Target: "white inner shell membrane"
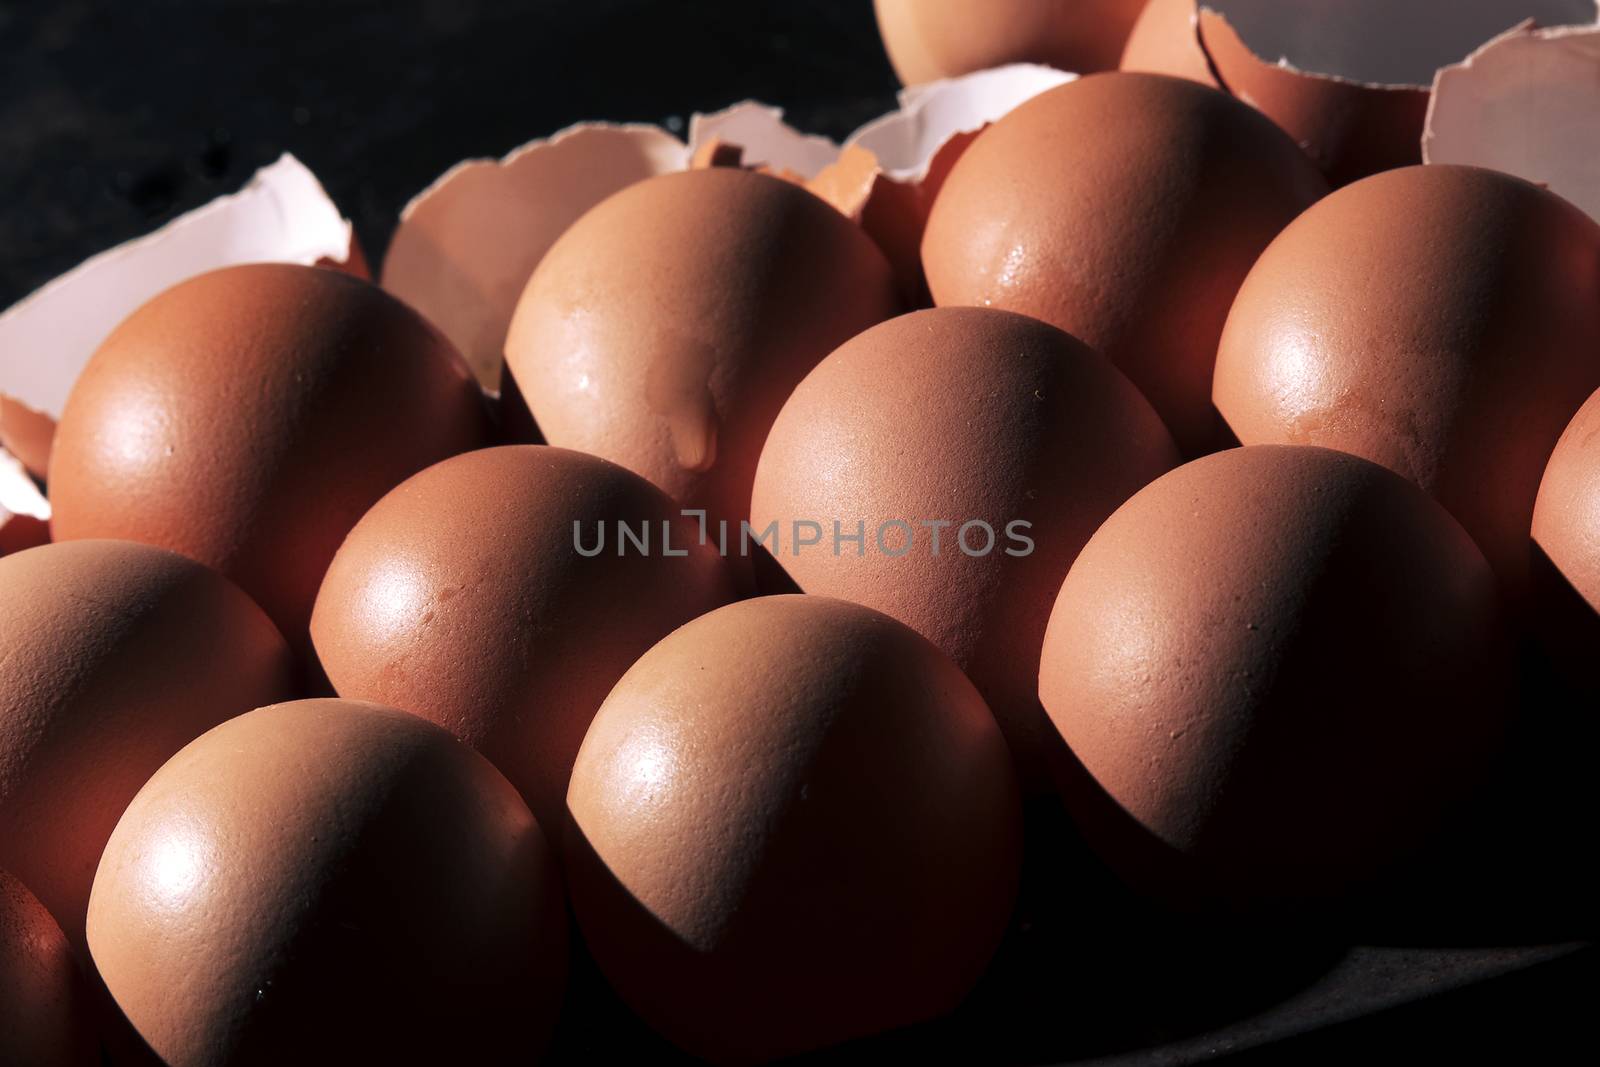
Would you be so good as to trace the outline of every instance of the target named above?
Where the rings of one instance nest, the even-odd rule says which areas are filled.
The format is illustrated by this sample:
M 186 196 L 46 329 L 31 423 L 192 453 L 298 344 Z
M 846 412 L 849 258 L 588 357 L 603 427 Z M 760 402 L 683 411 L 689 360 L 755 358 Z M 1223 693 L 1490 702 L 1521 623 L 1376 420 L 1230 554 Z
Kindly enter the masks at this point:
M 1543 27 L 1592 23 L 1600 16 L 1596 0 L 1306 0 L 1203 0 L 1203 5 L 1225 16 L 1251 50 L 1269 63 L 1281 61 L 1298 70 L 1376 85 L 1430 87 L 1436 69 L 1459 61 L 1493 37 L 1530 18 Z

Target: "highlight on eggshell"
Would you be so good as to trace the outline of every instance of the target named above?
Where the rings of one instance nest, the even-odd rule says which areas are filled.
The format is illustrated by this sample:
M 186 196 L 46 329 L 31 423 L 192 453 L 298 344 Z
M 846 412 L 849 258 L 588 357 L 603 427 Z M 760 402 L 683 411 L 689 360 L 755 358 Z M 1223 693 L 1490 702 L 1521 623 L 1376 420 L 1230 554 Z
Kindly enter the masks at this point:
M 320 264 L 365 278 L 367 268 L 349 220 L 343 218 L 312 172 L 286 152 L 275 162 L 260 169 L 238 193 L 221 197 L 170 222 L 157 231 L 96 255 L 0 314 L 0 447 L 15 453 L 36 477 L 44 478 L 49 459 L 50 440 L 72 384 L 98 346 L 121 320 L 165 289 L 204 272 L 234 264 L 258 262 Z
M 560 826 L 570 768 L 591 719 L 611 688 L 638 656 L 673 629 L 735 598 L 732 572 L 696 522 L 654 486 L 624 468 L 583 453 L 542 446 L 505 446 L 454 456 L 407 479 L 377 502 L 347 536 L 323 579 L 311 621 L 311 637 L 322 671 L 340 696 L 389 704 L 433 720 L 488 756 L 517 787 L 545 826 Z
M 1520 179 L 1482 168 L 1428 164 L 1386 172 L 1342 188 L 1300 216 L 1264 251 L 1238 293 L 1218 350 L 1214 387 L 1216 405 L 1240 443 L 1322 444 L 1364 456 L 1411 478 L 1439 500 L 1478 542 L 1513 602 L 1527 599 L 1531 550 L 1529 530 L 1541 476 L 1564 427 L 1600 382 L 1600 225 L 1562 198 Z
M 234 584 L 206 567 L 166 550 L 125 541 L 76 540 L 37 547 L 0 558 L 0 775 L 0 867 L 27 881 L 75 945 L 82 949 L 84 916 L 95 865 L 121 812 L 150 775 L 179 748 L 224 719 L 294 694 L 291 651 L 264 612 Z
M 1538 936 L 1580 944 L 1591 923 L 1553 880 L 1595 801 L 1576 766 L 1600 648 L 1600 116 L 1596 1 L 881 0 L 855 18 L 883 32 L 863 81 L 808 76 L 831 135 L 755 99 L 647 123 L 583 122 L 485 144 L 465 122 L 456 163 L 405 204 L 373 285 L 350 221 L 311 171 L 287 153 L 239 189 L 83 263 L 0 314 L 0 1064 L 478 1063 L 1058 1060 L 1139 1050 L 1174 1063 L 1283 1036 L 1322 1052 L 1321 1031 L 1458 980 L 1489 1001 L 1490 976 L 1554 948 L 1480 949 L 1529 917 L 1501 888 L 1544 902 Z M 1200 934 L 1224 942 L 1212 989 L 1164 993 L 1145 971 L 1184 973 Z M 1261 930 L 1299 963 L 1242 977 Z M 379 182 L 356 166 L 328 188 L 359 187 L 364 235 Z M 661 85 L 622 113 L 661 115 Z
M 402 479 L 440 459 L 487 444 L 488 418 L 482 395 L 454 347 L 416 312 L 370 283 L 333 271 L 289 264 L 253 264 L 212 271 L 170 288 L 136 310 L 102 343 L 74 385 L 57 431 L 49 475 L 54 539 L 123 538 L 167 547 L 222 571 L 258 600 L 296 649 L 304 649 L 312 604 L 324 572 L 340 543 L 368 507 Z
M 514 788 L 488 762 L 439 728 L 403 711 L 361 701 L 301 700 L 252 710 L 202 735 L 157 770 L 124 811 L 100 861 L 88 910 L 88 950 L 116 1008 L 153 1053 L 171 1067 L 238 1062 L 286 1062 L 313 1048 L 320 1062 L 530 1062 L 542 1053 L 559 1010 L 567 966 L 566 921 L 560 878 L 545 834 Z

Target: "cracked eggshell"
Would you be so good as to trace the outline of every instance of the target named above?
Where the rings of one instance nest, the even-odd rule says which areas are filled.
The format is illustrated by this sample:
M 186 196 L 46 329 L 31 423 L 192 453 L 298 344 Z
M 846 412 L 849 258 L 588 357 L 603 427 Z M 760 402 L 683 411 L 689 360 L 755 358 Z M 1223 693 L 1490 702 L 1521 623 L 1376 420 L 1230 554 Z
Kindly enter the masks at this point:
M 1221 340 L 1215 375 L 1216 404 L 1240 442 L 1321 444 L 1361 455 L 1400 472 L 1434 495 L 1476 539 L 1514 602 L 1526 595 L 1530 560 L 1529 529 L 1540 478 L 1557 440 L 1573 414 L 1600 384 L 1600 225 L 1560 198 L 1518 178 L 1478 168 L 1431 164 L 1386 172 L 1342 188 L 1301 216 L 1263 253 L 1240 290 Z
M 797 521 L 839 522 L 845 532 L 865 531 L 866 544 L 834 554 L 828 539 L 806 550 L 784 546 L 777 559 L 789 581 L 805 592 L 851 600 L 887 613 L 930 639 L 967 672 L 997 717 L 1027 785 L 1047 783 L 1046 748 L 1053 735 L 1037 700 L 1037 655 L 1056 590 L 1079 549 L 1104 519 L 1129 496 L 1179 462 L 1171 436 L 1144 396 L 1105 359 L 1066 333 L 1032 318 L 986 308 L 935 308 L 891 319 L 856 336 L 818 365 L 787 401 L 763 449 L 752 500 L 752 527 L 790 530 Z M 927 520 L 952 521 L 936 554 Z M 986 521 L 990 534 L 962 524 Z
M 49 475 L 55 539 L 118 537 L 161 545 L 218 568 L 258 600 L 298 650 L 305 647 L 307 623 L 319 583 L 340 542 L 370 505 L 405 477 L 448 456 L 483 445 L 488 431 L 485 403 L 459 354 L 424 318 L 376 286 L 340 273 L 287 264 L 254 264 L 213 271 L 169 289 L 138 309 L 102 344 L 78 381 L 60 423 Z
M 1600 26 L 1537 29 L 1525 24 L 1484 45 L 1461 63 L 1437 71 L 1422 149 L 1425 162 L 1479 165 L 1511 173 L 1547 187 L 1600 220 L 1600 166 L 1596 165 L 1595 146 L 1600 143 Z
M 861 127 L 847 138 L 834 161 L 814 175 L 805 186 L 861 225 L 888 257 L 908 303 L 926 304 L 927 296 L 920 259 L 920 243 L 932 203 L 955 161 L 982 129 L 1037 94 L 1075 79 L 1076 75 L 1033 64 L 1016 64 L 901 90 L 900 108 Z
M 840 147 L 827 138 L 800 132 L 783 121 L 783 109 L 745 100 L 715 113 L 691 115 L 688 132 L 688 145 L 691 158 L 715 142 L 740 149 L 741 159 L 733 164 L 763 169 L 775 176 L 803 183 L 836 159 Z
M 648 478 L 685 507 L 706 509 L 712 528 L 725 519 L 734 533 L 748 514 L 750 489 L 761 444 L 782 403 L 807 372 L 839 343 L 899 310 L 893 278 L 883 254 L 863 232 L 811 193 L 780 179 L 730 168 L 714 168 L 661 176 L 631 186 L 592 209 L 559 239 L 528 281 L 508 335 L 507 357 L 524 398 L 550 444 L 597 454 Z
M 1544 472 L 1535 503 L 1532 522 L 1535 626 L 1568 673 L 1588 690 L 1600 689 L 1594 665 L 1600 661 L 1600 395 L 1598 391 L 1581 407 L 1559 439 Z
M 1260 52 L 1248 45 L 1226 15 L 1204 4 L 1198 14 L 1199 42 L 1225 91 L 1260 110 L 1289 133 L 1336 186 L 1384 170 L 1420 162 L 1420 137 L 1429 96 L 1426 84 L 1376 85 L 1296 68 L 1288 58 Z M 1306 12 L 1280 3 L 1274 10 L 1278 17 L 1305 27 Z M 1338 35 L 1338 26 L 1318 25 L 1318 33 Z M 1338 19 L 1351 17 L 1340 7 Z
M 1259 113 L 1217 91 L 1171 77 L 1111 72 L 1083 78 L 1035 96 L 984 131 L 957 161 L 934 204 L 922 242 L 922 260 L 935 304 L 997 307 L 1038 317 L 1076 336 L 1111 359 L 1148 397 L 1186 453 L 1214 448 L 1220 428 L 1209 397 L 1216 343 L 1233 297 L 1259 252 L 1292 219 L 1326 192 L 1326 182 L 1288 137 Z
M 713 541 L 701 543 L 699 525 L 650 482 L 614 464 L 579 452 L 541 446 L 510 446 L 455 456 L 410 478 L 381 499 L 352 530 L 326 573 L 312 618 L 311 635 L 323 669 L 340 696 L 392 704 L 436 722 L 482 752 L 516 785 L 544 825 L 560 825 L 570 769 L 590 720 L 611 688 L 638 656 L 676 627 L 733 599 L 732 578 Z M 619 523 L 648 539 L 649 550 L 623 551 Z
M 54 918 L 23 884 L 5 870 L 0 870 L 0 1062 L 17 1065 L 49 1065 L 53 1067 L 89 1067 L 100 1062 L 92 1024 L 93 1014 L 69 944 Z
M 1121 68 L 1187 76 L 1216 85 L 1267 114 L 1295 138 L 1336 185 L 1421 160 L 1420 145 L 1434 74 L 1526 17 L 1548 25 L 1595 21 L 1595 0 L 1531 0 L 1509 5 L 1502 0 L 1444 0 L 1396 5 L 1388 0 L 1363 0 L 1310 6 L 1263 0 L 1152 0 L 1130 40 Z
M 1115 68 L 1130 30 L 1142 7 L 1141 0 L 874 0 L 878 25 L 890 62 L 903 85 L 916 85 L 1016 62 L 1038 63 L 1073 72 L 1087 73 Z
M 1132 27 L 1119 63 L 1119 69 L 1126 72 L 1162 74 L 1185 78 L 1213 88 L 1219 87 L 1208 57 L 1199 42 L 1197 26 L 1198 10 L 1196 0 L 1148 0 Z
M 180 747 L 226 718 L 292 695 L 292 662 L 286 643 L 261 609 L 233 584 L 202 565 L 162 549 L 120 541 L 78 541 L 48 545 L 0 558 L 0 795 L 0 864 L 28 882 L 80 949 L 91 881 L 103 847 L 123 809 L 149 776 Z
M 342 217 L 310 170 L 287 153 L 276 162 L 258 171 L 238 194 L 221 197 L 178 218 L 153 233 L 98 254 L 0 314 L 0 445 L 18 456 L 39 477 L 48 464 L 52 421 L 60 416 L 72 385 L 98 346 L 124 318 L 165 289 L 209 270 L 240 263 L 277 262 L 330 266 L 365 277 L 365 268 L 349 222 Z
M 574 220 L 613 192 L 656 174 L 683 169 L 689 160 L 684 143 L 664 130 L 648 125 L 581 124 L 519 147 L 499 160 L 475 159 L 457 164 L 406 205 L 382 265 L 382 285 L 431 320 L 459 349 L 485 389 L 498 389 L 507 327 L 526 281 L 545 252 Z
M 358 701 L 304 700 L 261 708 L 220 725 L 174 755 L 140 790 L 117 825 L 99 867 L 89 908 L 88 943 L 107 990 L 133 1027 L 165 1065 L 285 1063 L 305 1058 L 346 1063 L 529 1063 L 545 1045 L 560 1003 L 566 968 L 566 923 L 557 868 L 540 827 L 514 789 L 488 762 L 438 727 L 402 711 Z
M 1060 591 L 1047 630 L 1039 679 L 1040 698 L 1071 752 L 1060 767 L 1064 800 L 1092 846 L 1136 888 L 1182 902 L 1251 907 L 1324 903 L 1339 898 L 1417 849 L 1476 785 L 1500 736 L 1511 704 L 1503 623 L 1493 574 L 1462 527 L 1414 484 L 1369 461 L 1325 448 L 1257 446 L 1224 451 L 1180 467 L 1139 492 L 1107 520 L 1080 553 Z
M 910 629 L 868 608 L 818 596 L 779 596 L 744 601 L 705 615 L 665 638 L 635 664 L 605 701 L 580 751 L 568 796 L 567 865 L 575 910 L 591 951 L 613 985 L 646 1022 L 686 1050 L 717 1062 L 761 1062 L 940 1016 L 962 1001 L 994 952 L 1013 907 L 1020 859 L 1020 805 L 1006 746 L 979 694 L 950 660 Z

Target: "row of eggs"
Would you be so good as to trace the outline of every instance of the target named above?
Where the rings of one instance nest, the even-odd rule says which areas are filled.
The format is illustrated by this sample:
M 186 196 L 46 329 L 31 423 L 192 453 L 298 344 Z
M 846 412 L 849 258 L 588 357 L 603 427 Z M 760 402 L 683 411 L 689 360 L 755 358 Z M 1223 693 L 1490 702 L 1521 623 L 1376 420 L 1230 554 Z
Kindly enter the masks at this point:
M 262 264 L 205 274 L 158 296 L 119 327 L 79 378 L 57 433 L 48 478 L 57 543 L 0 559 L 0 862 L 40 899 L 141 1041 L 169 1064 L 282 1059 L 309 1034 L 351 1058 L 531 1055 L 554 1022 L 565 961 L 564 892 L 601 967 L 638 1014 L 683 1047 L 718 1060 L 766 1060 L 943 1013 L 975 982 L 1009 917 L 1020 857 L 1019 796 L 1057 787 L 1099 855 L 1151 892 L 1237 904 L 1335 899 L 1406 853 L 1477 780 L 1507 723 L 1510 644 L 1523 629 L 1590 657 L 1597 563 L 1590 393 L 1600 386 L 1600 226 L 1549 192 L 1492 171 L 1430 166 L 1390 171 L 1332 192 L 1293 142 L 1255 112 L 1218 92 L 1168 78 L 1115 74 L 1082 79 L 1037 97 L 980 135 L 943 183 L 922 246 L 932 308 L 905 313 L 883 255 L 844 216 L 782 179 L 722 167 L 650 179 L 607 199 L 565 233 L 530 279 L 506 344 L 514 384 L 493 413 L 443 336 L 383 291 L 331 270 Z M 867 529 L 934 518 L 1028 524 L 1029 552 L 787 550 L 726 556 L 705 528 L 821 520 Z M 674 552 L 578 552 L 574 528 L 676 529 Z M 6 886 L 7 912 L 37 921 L 30 897 Z M 530 415 L 551 445 L 489 445 L 526 436 Z

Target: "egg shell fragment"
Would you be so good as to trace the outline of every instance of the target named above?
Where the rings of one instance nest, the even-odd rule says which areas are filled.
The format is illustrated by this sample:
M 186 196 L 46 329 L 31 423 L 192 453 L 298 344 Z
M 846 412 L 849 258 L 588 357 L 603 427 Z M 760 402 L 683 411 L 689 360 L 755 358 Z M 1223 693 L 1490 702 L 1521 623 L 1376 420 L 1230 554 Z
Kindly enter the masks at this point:
M 1004 741 L 977 691 L 946 657 L 903 625 L 863 607 L 820 596 L 779 596 L 744 601 L 705 615 L 670 635 L 639 660 L 607 699 L 580 751 L 568 797 L 567 867 L 577 916 L 591 951 L 618 992 L 651 1026 L 694 1055 L 723 1063 L 760 1062 L 935 1017 L 957 1005 L 987 963 L 1008 920 L 1016 891 L 1020 846 L 1019 799 Z
M 1526 599 L 1530 558 L 1529 529 L 1540 478 L 1559 436 L 1578 407 L 1600 384 L 1600 226 L 1571 204 L 1520 179 L 1479 168 L 1427 165 L 1385 172 L 1339 190 L 1299 218 L 1263 253 L 1238 293 L 1219 347 L 1214 385 L 1216 404 L 1240 442 L 1317 444 L 1363 455 L 1412 479 L 1442 502 L 1478 542 L 1515 603 Z
M 357 701 L 303 700 L 253 710 L 209 732 L 174 756 L 141 789 L 116 827 L 96 876 L 88 922 L 89 949 L 113 999 L 149 1047 L 170 1067 L 300 1062 L 425 1064 L 531 1062 L 544 1047 L 559 1007 L 566 970 L 566 928 L 559 877 L 543 832 L 512 786 L 482 758 L 435 726 L 403 711 Z
M 821 523 L 825 535 L 815 547 L 781 547 L 776 561 L 799 590 L 854 601 L 891 615 L 932 641 L 968 673 L 997 717 L 1028 783 L 1042 788 L 1048 780 L 1043 752 L 1051 731 L 1036 698 L 1037 656 L 1056 589 L 1079 549 L 1104 519 L 1129 496 L 1179 462 L 1171 436 L 1146 399 L 1105 359 L 1059 329 L 1022 315 L 985 308 L 934 308 L 890 319 L 845 343 L 807 376 L 780 413 L 762 453 L 752 501 L 752 526 L 759 530 L 776 521 L 783 532 L 806 520 Z M 928 522 L 947 522 L 936 552 Z M 834 540 L 835 532 L 864 536 L 860 545 Z
M 323 670 L 341 696 L 398 706 L 437 723 L 483 753 L 516 785 L 544 825 L 560 826 L 570 769 L 590 720 L 614 684 L 642 653 L 676 627 L 733 599 L 733 580 L 713 541 L 701 541 L 699 525 L 653 485 L 614 464 L 577 452 L 537 445 L 485 449 L 451 458 L 411 477 L 380 500 L 352 530 L 328 570 L 312 618 L 311 635 Z M 621 538 L 642 536 L 649 549 Z
M 58 428 L 50 473 L 55 539 L 115 536 L 170 548 L 219 569 L 255 597 L 297 649 L 305 648 L 307 621 L 323 574 L 343 538 L 372 503 L 405 477 L 445 457 L 485 444 L 488 432 L 487 408 L 466 367 L 448 341 L 416 313 L 376 286 L 332 271 L 282 264 L 258 264 L 213 271 L 168 290 L 136 311 L 104 342 L 78 381 Z
M 1424 162 L 1478 165 L 1507 172 L 1545 186 L 1600 220 L 1600 174 L 1592 147 L 1600 141 L 1600 26 L 1541 28 L 1526 23 L 1489 42 L 1460 63 L 1439 69 L 1435 78 L 1422 146 Z
M 1107 356 L 1148 397 L 1186 454 L 1216 447 L 1220 427 L 1209 396 L 1216 343 L 1234 295 L 1259 253 L 1282 228 L 1326 191 L 1325 181 L 1289 137 L 1258 113 L 1221 93 L 1182 80 L 1154 75 L 1113 73 L 1083 78 L 1035 96 L 984 131 L 957 161 L 934 204 L 922 242 L 922 261 L 935 304 L 988 306 L 1029 314 L 1061 328 Z
M 1183 906 L 1271 907 L 1331 904 L 1415 851 L 1476 785 L 1502 732 L 1511 702 L 1501 609 L 1492 572 L 1461 526 L 1415 485 L 1369 461 L 1321 447 L 1255 446 L 1221 452 L 1182 466 L 1139 492 L 1106 521 L 1080 553 L 1060 591 L 1046 634 L 1039 681 L 1040 698 L 1067 746 L 1060 768 L 1064 800 L 1092 846 L 1138 889 Z
M 1131 37 L 1120 68 L 1181 76 L 1216 86 L 1265 113 L 1297 140 L 1337 186 L 1383 170 L 1421 162 L 1420 147 L 1435 73 L 1525 18 L 1547 25 L 1595 21 L 1595 0 L 1529 0 L 1508 6 L 1503 0 L 1428 0 L 1398 4 L 1385 0 L 1343 0 L 1339 3 L 1287 4 L 1272 0 L 1150 0 Z
M 1256 54 L 1225 15 L 1203 5 L 1198 16 L 1199 43 L 1224 90 L 1262 111 L 1296 140 L 1336 187 L 1379 171 L 1421 162 L 1420 139 L 1429 100 L 1428 88 L 1420 86 L 1379 86 L 1296 69 L 1285 60 Z
M 121 541 L 75 541 L 38 547 L 0 558 L 0 774 L 0 865 L 26 880 L 79 949 L 92 877 L 104 844 L 129 800 L 164 761 L 189 741 L 226 718 L 292 695 L 292 659 L 283 639 L 260 608 L 230 582 L 207 568 L 163 549 Z

